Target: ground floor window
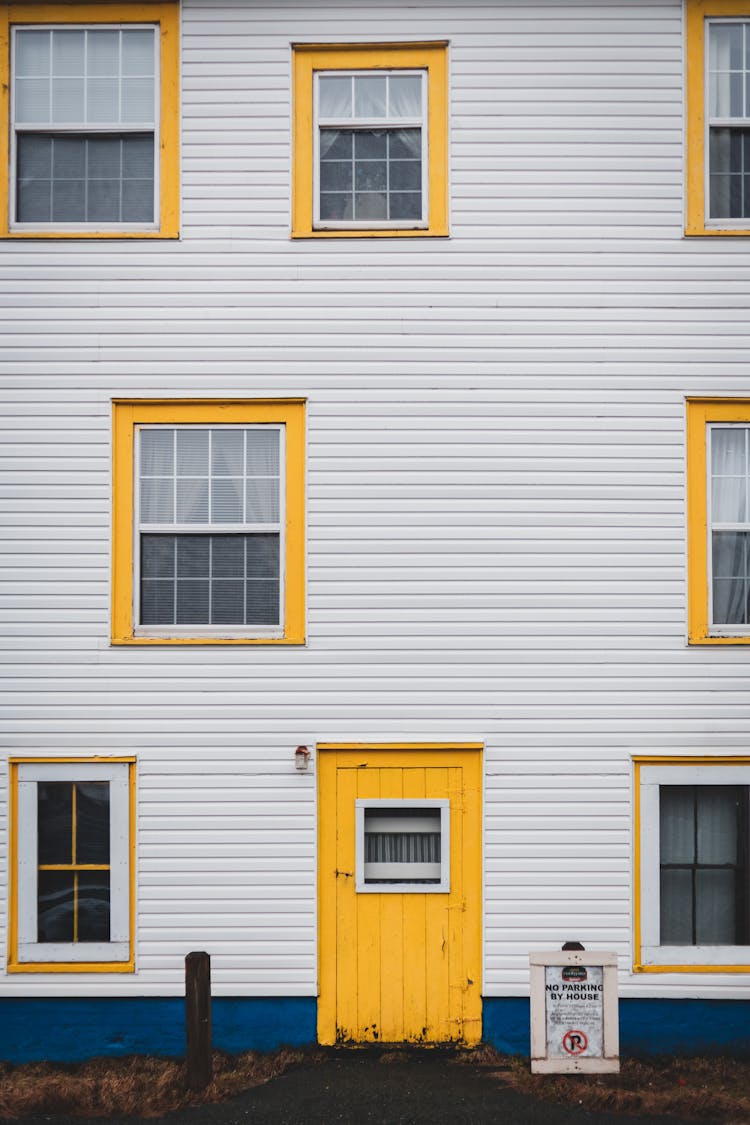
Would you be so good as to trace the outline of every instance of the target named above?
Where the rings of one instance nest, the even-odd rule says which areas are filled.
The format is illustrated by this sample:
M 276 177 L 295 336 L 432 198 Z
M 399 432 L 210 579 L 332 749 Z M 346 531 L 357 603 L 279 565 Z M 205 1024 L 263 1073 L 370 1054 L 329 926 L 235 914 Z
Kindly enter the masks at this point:
M 636 967 L 644 970 L 742 968 L 750 961 L 750 826 L 749 821 L 750 759 L 728 758 L 694 761 L 683 759 L 644 759 L 636 762 L 637 854 L 636 881 Z
M 127 760 L 28 760 L 11 762 L 11 827 L 13 847 L 13 878 L 11 896 L 11 968 L 21 969 L 39 966 L 129 970 L 132 966 L 132 826 L 134 762 Z

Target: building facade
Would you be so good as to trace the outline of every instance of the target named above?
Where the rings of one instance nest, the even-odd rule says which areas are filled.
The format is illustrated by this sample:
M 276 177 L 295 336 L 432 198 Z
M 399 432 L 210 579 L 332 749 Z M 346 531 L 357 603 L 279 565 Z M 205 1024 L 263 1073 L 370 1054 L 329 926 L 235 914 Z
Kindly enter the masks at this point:
M 492 0 L 483 4 L 146 0 L 138 3 L 4 3 L 0 38 L 7 79 L 0 116 L 8 162 L 0 187 L 4 671 L 0 819 L 3 947 L 0 1058 L 181 1051 L 184 955 L 202 949 L 212 956 L 215 1043 L 228 1049 L 305 1042 L 479 1041 L 528 1052 L 529 953 L 572 941 L 618 954 L 623 1050 L 745 1049 L 750 963 L 750 608 L 749 144 L 750 6 L 742 0 Z

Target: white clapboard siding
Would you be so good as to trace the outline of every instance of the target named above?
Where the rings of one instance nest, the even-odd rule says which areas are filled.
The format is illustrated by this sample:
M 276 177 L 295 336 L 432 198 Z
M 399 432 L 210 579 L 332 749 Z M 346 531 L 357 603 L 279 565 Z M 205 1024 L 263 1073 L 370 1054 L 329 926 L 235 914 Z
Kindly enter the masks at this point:
M 184 0 L 182 10 L 182 236 L 180 242 L 7 242 L 0 245 L 0 455 L 2 746 L 7 755 L 137 755 L 138 970 L 134 976 L 14 976 L 3 979 L 3 995 L 179 995 L 187 951 L 208 949 L 218 995 L 310 996 L 316 995 L 316 778 L 294 771 L 293 748 L 322 741 L 482 741 L 485 751 L 484 993 L 493 997 L 528 991 L 528 952 L 574 939 L 620 952 L 623 995 L 741 996 L 741 977 L 631 976 L 632 754 L 747 752 L 750 739 L 746 649 L 688 650 L 685 643 L 684 395 L 748 395 L 750 271 L 744 240 L 683 239 L 683 14 L 679 0 L 486 0 L 479 2 Z M 111 649 L 109 642 L 111 400 L 117 396 L 307 397 L 307 647 Z M 450 40 L 451 239 L 290 240 L 290 44 L 294 41 L 374 41 Z M 0 771 L 0 824 L 7 826 L 7 771 Z

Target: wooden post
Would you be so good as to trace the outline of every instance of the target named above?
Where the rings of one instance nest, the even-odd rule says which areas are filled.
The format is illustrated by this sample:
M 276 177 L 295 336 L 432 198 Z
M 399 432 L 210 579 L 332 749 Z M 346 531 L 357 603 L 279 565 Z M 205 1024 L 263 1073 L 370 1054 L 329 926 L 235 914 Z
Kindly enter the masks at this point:
M 212 1059 L 211 1048 L 212 1032 L 211 1009 L 210 958 L 207 952 L 190 952 L 185 959 L 186 1011 L 186 1083 L 189 1090 L 200 1091 L 210 1083 L 212 1078 Z

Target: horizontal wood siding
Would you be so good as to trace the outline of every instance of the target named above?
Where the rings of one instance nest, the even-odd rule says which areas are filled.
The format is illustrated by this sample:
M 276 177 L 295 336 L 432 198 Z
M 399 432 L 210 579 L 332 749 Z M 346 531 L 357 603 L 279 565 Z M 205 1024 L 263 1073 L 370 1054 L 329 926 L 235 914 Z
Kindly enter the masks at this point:
M 740 977 L 630 977 L 632 854 L 631 757 L 634 753 L 748 751 L 750 724 L 746 649 L 686 648 L 684 395 L 748 395 L 750 265 L 744 240 L 683 239 L 682 10 L 678 0 L 492 0 L 445 5 L 432 0 L 322 3 L 184 0 L 181 242 L 6 242 L 0 246 L 2 539 L 2 745 L 8 754 L 136 754 L 138 784 L 137 976 L 6 977 L 4 995 L 179 994 L 186 952 L 207 949 L 218 995 L 316 995 L 316 776 L 294 772 L 293 748 L 318 741 L 481 741 L 485 753 L 485 995 L 523 994 L 528 989 L 528 951 L 574 939 L 621 953 L 623 995 L 741 996 Z M 113 648 L 109 647 L 110 417 L 112 396 L 307 396 L 308 642 L 306 648 Z M 290 241 L 290 45 L 292 41 L 450 40 L 451 239 Z M 1 844 L 7 846 L 7 774 L 0 774 Z

